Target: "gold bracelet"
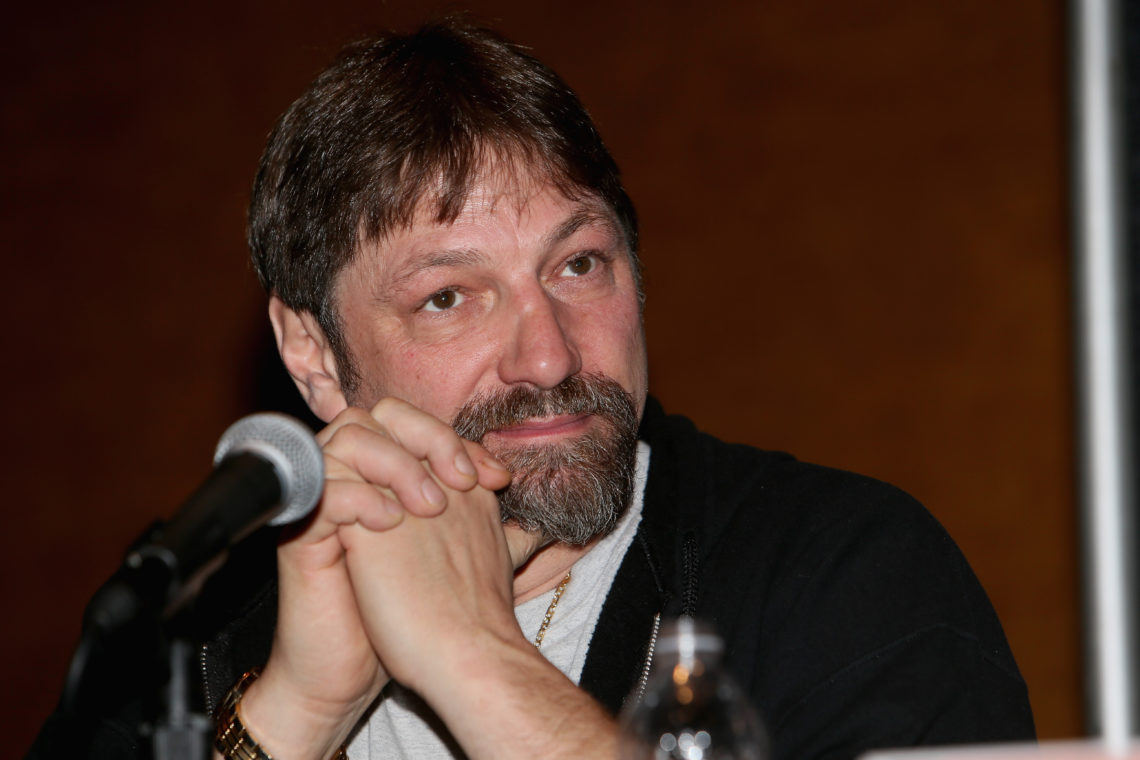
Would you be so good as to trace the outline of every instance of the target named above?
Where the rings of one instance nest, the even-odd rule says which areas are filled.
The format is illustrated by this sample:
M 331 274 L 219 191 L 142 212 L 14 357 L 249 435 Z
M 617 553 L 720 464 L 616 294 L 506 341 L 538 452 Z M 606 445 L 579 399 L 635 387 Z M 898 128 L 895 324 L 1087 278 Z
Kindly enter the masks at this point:
M 248 733 L 240 716 L 240 702 L 246 690 L 261 674 L 261 668 L 254 668 L 244 674 L 225 696 L 215 711 L 215 747 L 226 760 L 272 760 L 272 758 Z M 342 745 L 331 760 L 348 760 L 346 746 Z

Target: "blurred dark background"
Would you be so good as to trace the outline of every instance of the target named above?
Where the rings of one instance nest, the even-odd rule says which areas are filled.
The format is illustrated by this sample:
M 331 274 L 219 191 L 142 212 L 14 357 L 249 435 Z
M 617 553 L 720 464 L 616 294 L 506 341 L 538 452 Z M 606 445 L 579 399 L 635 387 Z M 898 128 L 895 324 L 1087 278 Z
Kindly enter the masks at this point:
M 262 294 L 246 261 L 243 233 L 248 190 L 263 142 L 275 119 L 344 42 L 383 27 L 408 27 L 436 12 L 465 8 L 530 47 L 578 90 L 622 167 L 642 217 L 652 389 L 671 411 L 685 412 L 711 433 L 893 481 L 925 502 L 957 539 L 993 598 L 1024 673 L 1043 738 L 1081 733 L 1065 169 L 1064 13 L 1062 3 L 1043 0 L 916 2 L 909 0 L 728 0 L 716 3 L 473 0 L 469 3 L 232 1 L 183 4 L 53 2 L 7 9 L 0 33 L 0 242 L 3 252 L 3 370 L 9 431 L 5 457 L 6 521 L 0 548 L 4 744 L 22 752 L 55 702 L 86 598 L 117 565 L 125 545 L 155 516 L 168 515 L 206 474 L 216 439 L 229 422 L 254 409 L 297 403 L 272 353 Z

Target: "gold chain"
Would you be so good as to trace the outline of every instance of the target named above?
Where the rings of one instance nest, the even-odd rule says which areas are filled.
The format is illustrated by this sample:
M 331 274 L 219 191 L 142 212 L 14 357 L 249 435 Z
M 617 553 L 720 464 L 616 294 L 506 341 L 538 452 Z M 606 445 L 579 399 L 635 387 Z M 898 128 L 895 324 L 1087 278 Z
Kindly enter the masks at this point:
M 536 635 L 534 642 L 536 649 L 540 647 L 562 595 L 571 578 L 571 573 L 569 570 L 566 575 L 556 588 L 552 599 L 547 609 L 540 627 Z

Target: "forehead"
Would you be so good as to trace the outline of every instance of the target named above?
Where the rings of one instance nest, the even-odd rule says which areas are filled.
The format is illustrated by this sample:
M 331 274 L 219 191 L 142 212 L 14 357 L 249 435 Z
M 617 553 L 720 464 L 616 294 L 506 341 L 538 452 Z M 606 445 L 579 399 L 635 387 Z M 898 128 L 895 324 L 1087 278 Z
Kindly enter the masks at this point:
M 450 257 L 458 264 L 476 255 L 488 256 L 503 247 L 518 248 L 550 247 L 586 228 L 608 236 L 611 245 L 624 244 L 624 236 L 613 210 L 594 194 L 584 191 L 571 195 L 552 182 L 529 175 L 521 175 L 511 172 L 496 172 L 485 175 L 473 184 L 455 218 L 441 220 L 438 199 L 422 199 L 409 223 L 395 226 L 374 241 L 361 240 L 355 264 L 363 262 L 369 272 L 387 279 L 400 274 L 410 260 L 425 256 Z

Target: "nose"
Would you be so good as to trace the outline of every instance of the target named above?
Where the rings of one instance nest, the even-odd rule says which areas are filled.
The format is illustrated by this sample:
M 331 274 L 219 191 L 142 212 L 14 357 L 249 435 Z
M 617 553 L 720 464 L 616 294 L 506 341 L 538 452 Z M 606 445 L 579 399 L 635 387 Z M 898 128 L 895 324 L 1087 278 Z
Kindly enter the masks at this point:
M 499 364 L 499 379 L 506 384 L 525 383 L 544 389 L 553 388 L 570 376 L 580 371 L 582 366 L 580 354 L 567 329 L 568 317 L 563 311 L 562 305 L 545 293 L 540 293 L 531 298 L 511 315 L 506 342 Z

